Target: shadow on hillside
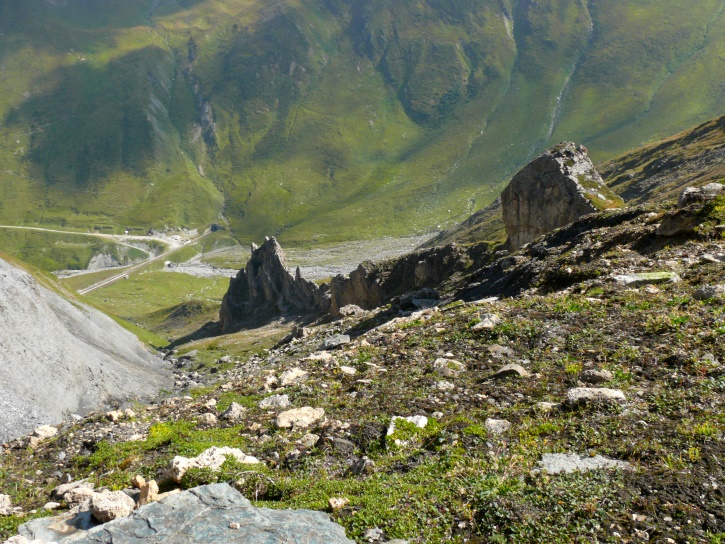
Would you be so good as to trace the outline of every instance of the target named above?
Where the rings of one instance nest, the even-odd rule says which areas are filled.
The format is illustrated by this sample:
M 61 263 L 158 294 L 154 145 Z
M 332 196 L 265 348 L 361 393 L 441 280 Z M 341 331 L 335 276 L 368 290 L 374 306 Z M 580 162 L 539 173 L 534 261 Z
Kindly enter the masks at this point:
M 195 331 L 188 334 L 175 340 L 165 348 L 171 350 L 188 343 L 218 336 L 222 334 L 220 323 L 218 321 L 214 322 L 208 322 Z
M 99 68 L 83 63 L 62 67 L 43 79 L 42 87 L 50 90 L 45 93 L 31 96 L 16 110 L 11 110 L 4 120 L 5 124 L 26 127 L 33 133 L 27 158 L 30 162 L 32 177 L 45 180 L 49 184 L 61 183 L 74 187 L 88 187 L 116 172 L 125 172 L 135 175 L 143 175 L 154 162 L 156 153 L 155 124 L 159 121 L 148 114 L 148 101 L 167 95 L 162 79 L 173 77 L 173 63 L 169 53 L 158 47 L 146 47 L 109 62 L 107 66 Z M 162 70 L 165 66 L 170 67 L 167 74 Z

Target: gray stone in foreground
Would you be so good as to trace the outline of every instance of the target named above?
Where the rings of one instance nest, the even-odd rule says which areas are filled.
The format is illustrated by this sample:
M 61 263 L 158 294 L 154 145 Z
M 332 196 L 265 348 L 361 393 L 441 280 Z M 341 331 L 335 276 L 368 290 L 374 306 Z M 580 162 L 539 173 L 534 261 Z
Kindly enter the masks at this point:
M 353 542 L 346 537 L 342 527 L 330 521 L 329 516 L 323 513 L 304 510 L 274 510 L 254 508 L 242 495 L 226 484 L 215 484 L 197 488 L 171 496 L 138 509 L 129 517 L 98 526 L 87 531 L 81 530 L 72 534 L 55 533 L 54 540 L 60 544 L 153 544 L 169 543 L 180 544 L 232 544 L 263 543 L 276 544 L 347 544 Z M 27 538 L 34 538 L 42 534 L 47 537 L 57 518 L 44 518 L 22 525 L 19 532 Z
M 608 458 L 598 455 L 594 457 L 577 455 L 578 454 L 544 454 L 538 465 L 550 474 L 581 472 L 600 469 L 628 469 L 633 468 L 631 464 L 627 462 Z
M 327 350 L 334 349 L 346 344 L 350 343 L 351 339 L 349 335 L 339 334 L 326 339 L 322 345 L 322 349 Z

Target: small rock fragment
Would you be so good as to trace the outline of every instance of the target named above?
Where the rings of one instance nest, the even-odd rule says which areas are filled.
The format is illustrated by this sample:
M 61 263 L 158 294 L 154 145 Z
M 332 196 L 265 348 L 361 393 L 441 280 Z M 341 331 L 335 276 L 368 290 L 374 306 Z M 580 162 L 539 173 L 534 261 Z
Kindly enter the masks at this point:
M 682 280 L 675 272 L 655 272 L 653 273 L 641 273 L 621 275 L 614 275 L 612 277 L 617 284 L 628 287 L 639 287 L 647 285 L 666 283 L 678 283 Z
M 331 510 L 334 512 L 342 509 L 349 505 L 350 501 L 346 498 L 338 498 L 334 497 L 330 498 L 328 502 Z
M 10 497 L 8 495 L 0 494 L 0 516 L 8 516 L 12 515 L 12 506 Z
M 44 425 L 39 427 L 34 430 L 33 435 L 41 440 L 47 439 L 57 435 L 58 429 L 52 426 L 48 425 Z
M 281 409 L 287 408 L 290 404 L 288 395 L 284 394 L 285 395 L 274 395 L 266 398 L 259 402 L 258 406 L 262 409 L 278 408 Z
M 433 362 L 434 370 L 440 375 L 444 377 L 454 377 L 465 371 L 466 369 L 465 365 L 453 359 L 439 358 Z
M 233 422 L 238 422 L 243 420 L 246 412 L 246 408 L 238 404 L 233 402 L 221 415 L 221 419 L 226 420 Z
M 501 318 L 494 314 L 484 314 L 480 316 L 481 321 L 472 327 L 474 331 L 485 330 L 490 330 L 494 329 L 497 325 L 501 323 Z
M 491 378 L 497 379 L 501 379 L 511 377 L 516 377 L 525 378 L 531 376 L 531 374 L 519 364 L 508 364 L 503 367 L 496 372 Z
M 581 472 L 599 469 L 617 469 L 615 468 L 627 469 L 631 468 L 630 463 L 623 461 L 611 459 L 599 455 L 592 457 L 573 454 L 544 454 L 539 465 L 550 474 Z
M 344 374 L 352 376 L 356 374 L 357 374 L 357 369 L 347 366 L 340 366 L 340 371 Z
M 285 387 L 302 381 L 308 376 L 307 372 L 299 368 L 295 368 L 290 370 L 283 373 L 280 378 L 280 383 L 282 387 Z
M 511 428 L 511 424 L 508 420 L 499 420 L 490 418 L 485 421 L 484 426 L 488 432 L 494 435 L 499 435 L 504 433 Z
M 209 413 L 205 413 L 199 416 L 199 422 L 204 425 L 211 426 L 216 425 L 218 421 L 216 416 L 213 414 Z
M 609 382 L 613 379 L 613 375 L 610 371 L 603 369 L 598 370 L 596 369 L 587 369 L 582 372 L 579 378 L 582 382 L 593 384 L 597 384 Z
M 619 390 L 604 388 L 572 388 L 567 393 L 567 399 L 569 404 L 590 403 L 588 402 L 615 403 L 622 402 L 626 400 L 624 393 Z

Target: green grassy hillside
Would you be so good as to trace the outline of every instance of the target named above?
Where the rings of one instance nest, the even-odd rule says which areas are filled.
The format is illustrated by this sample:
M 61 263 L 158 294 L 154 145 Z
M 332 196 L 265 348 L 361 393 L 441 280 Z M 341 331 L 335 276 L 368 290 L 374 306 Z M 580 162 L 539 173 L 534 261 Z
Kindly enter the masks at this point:
M 537 3 L 520 0 L 399 1 L 365 0 L 137 0 L 113 2 L 27 0 L 21 3 L 0 0 L 0 223 L 53 225 L 77 228 L 195 226 L 213 221 L 223 212 L 236 238 L 246 242 L 272 233 L 286 243 L 321 243 L 424 231 L 459 221 L 492 201 L 513 171 L 549 144 L 568 138 L 586 144 L 599 161 L 724 113 L 725 0 L 703 0 L 692 5 L 676 0 L 549 0 Z

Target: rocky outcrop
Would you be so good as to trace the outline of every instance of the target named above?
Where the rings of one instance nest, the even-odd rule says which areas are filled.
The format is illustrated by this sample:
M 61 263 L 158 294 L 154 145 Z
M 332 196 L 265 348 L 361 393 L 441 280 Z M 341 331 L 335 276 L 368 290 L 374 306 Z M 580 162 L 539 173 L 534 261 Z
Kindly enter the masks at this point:
M 468 257 L 465 251 L 454 244 L 451 245 L 415 252 L 396 260 L 376 264 L 366 263 L 362 264 L 348 276 L 339 275 L 332 279 L 330 286 L 330 312 L 334 315 L 339 315 L 341 308 L 350 305 L 355 305 L 367 310 L 378 307 L 387 302 L 393 297 L 418 289 L 436 287 L 464 269 L 467 265 Z
M 66 413 L 86 413 L 108 401 L 150 396 L 171 385 L 171 375 L 163 362 L 149 353 L 134 335 L 123 329 L 106 315 L 77 302 L 71 303 L 55 293 L 39 285 L 32 276 L 0 259 L 0 399 L 0 442 L 30 432 L 41 424 L 59 422 Z
M 304 510 L 273 510 L 256 508 L 238 492 L 226 484 L 214 484 L 171 495 L 161 500 L 139 508 L 130 516 L 91 528 L 87 523 L 78 523 L 67 520 L 68 515 L 52 518 L 37 519 L 20 527 L 20 534 L 27 539 L 40 539 L 62 543 L 87 544 L 102 542 L 109 544 L 118 543 L 133 544 L 166 542 L 180 544 L 224 544 L 260 542 L 285 542 L 301 544 L 351 544 L 342 527 L 330 521 L 329 516 L 323 513 Z M 63 533 L 54 529 L 63 528 Z
M 515 250 L 549 232 L 573 222 L 585 215 L 612 208 L 620 207 L 623 203 L 606 185 L 588 157 L 586 149 L 573 143 L 561 143 L 545 152 L 516 174 L 502 194 L 503 219 L 506 227 L 510 249 Z
M 221 326 L 224 332 L 232 331 L 237 325 L 282 316 L 315 316 L 327 311 L 329 307 L 329 300 L 326 286 L 319 287 L 314 282 L 303 279 L 298 267 L 295 277 L 291 275 L 287 267 L 285 254 L 274 237 L 267 239 L 261 247 L 252 244 L 252 255 L 245 268 L 238 273 L 236 277 L 231 279 L 228 291 L 224 297 L 220 313 Z

